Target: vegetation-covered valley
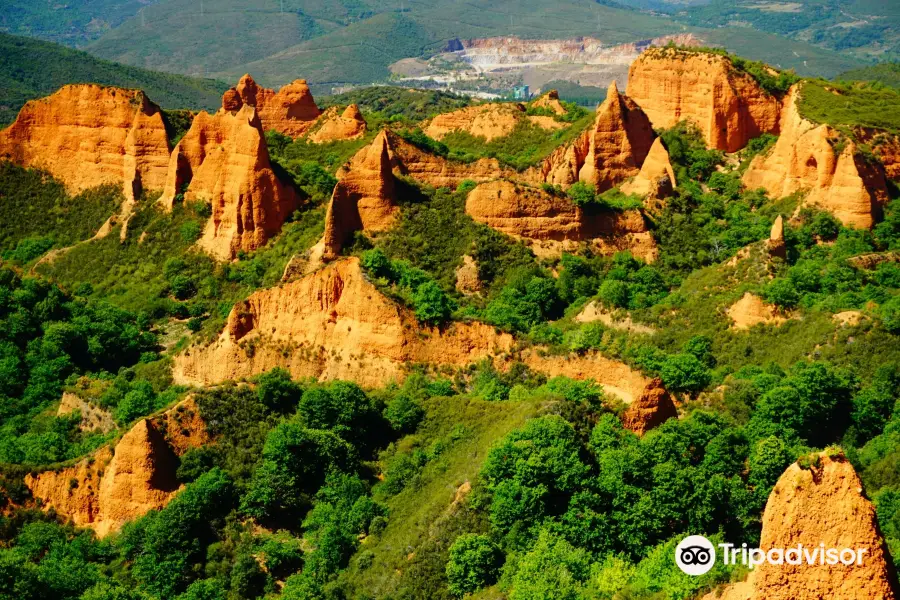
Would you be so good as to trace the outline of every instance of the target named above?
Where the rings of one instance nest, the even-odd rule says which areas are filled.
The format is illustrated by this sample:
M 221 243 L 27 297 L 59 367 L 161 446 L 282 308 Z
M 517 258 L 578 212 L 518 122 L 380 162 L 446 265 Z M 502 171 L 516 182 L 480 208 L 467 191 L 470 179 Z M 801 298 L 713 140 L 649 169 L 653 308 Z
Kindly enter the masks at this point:
M 698 599 L 748 577 L 747 568 L 719 564 L 700 578 L 686 575 L 671 558 L 686 534 L 758 546 L 775 486 L 792 465 L 819 478 L 829 460 L 852 466 L 862 483 L 860 502 L 872 502 L 890 571 L 900 565 L 900 203 L 891 148 L 900 93 L 881 83 L 828 83 L 728 57 L 729 72 L 779 108 L 793 84 L 800 85 L 803 130 L 822 133 L 815 161 L 785 159 L 779 169 L 850 168 L 874 226 L 856 227 L 841 218 L 850 183 L 781 194 L 747 184 L 749 172 L 764 172 L 784 151 L 775 132 L 756 132 L 734 153 L 710 145 L 708 132 L 679 115 L 669 126 L 650 127 L 651 102 L 609 97 L 596 113 L 546 97 L 527 104 L 506 133 L 467 116 L 480 103 L 437 92 L 372 87 L 329 98 L 320 108 L 358 106 L 367 127 L 326 141 L 314 140 L 320 120 L 300 136 L 262 128 L 265 107 L 245 105 L 155 131 L 174 158 L 158 168 L 167 189 L 144 189 L 132 200 L 133 178 L 76 191 L 64 178 L 23 160 L 0 162 L 0 598 L 97 600 L 414 599 L 605 600 Z M 217 379 L 189 376 L 185 356 L 239 356 L 252 374 Z M 444 343 L 473 330 L 458 365 L 435 352 L 422 362 L 409 348 Z M 239 219 L 232 260 L 217 258 L 202 245 Z M 291 211 L 263 243 L 244 233 L 264 229 L 290 200 Z M 459 127 L 441 136 L 427 134 L 436 117 L 451 112 Z M 642 384 L 634 395 L 606 372 L 612 366 Z M 507 207 L 499 214 L 476 211 L 479 197 Z M 634 183 L 652 176 L 655 189 L 641 194 Z M 655 420 L 651 399 L 674 411 Z M 290 101 L 313 103 L 305 90 Z

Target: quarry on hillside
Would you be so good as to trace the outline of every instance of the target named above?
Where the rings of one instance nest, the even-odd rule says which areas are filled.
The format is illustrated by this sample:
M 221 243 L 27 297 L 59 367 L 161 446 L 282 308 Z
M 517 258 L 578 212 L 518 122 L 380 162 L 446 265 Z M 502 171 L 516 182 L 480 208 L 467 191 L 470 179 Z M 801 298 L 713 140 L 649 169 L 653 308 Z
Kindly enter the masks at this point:
M 586 37 L 558 40 L 530 40 L 511 37 L 476 39 L 452 39 L 442 52 L 428 59 L 411 58 L 398 61 L 390 66 L 393 81 L 400 84 L 431 87 L 476 94 L 485 97 L 506 93 L 515 86 L 525 85 L 535 92 L 542 91 L 547 83 L 553 81 L 568 81 L 582 86 L 605 89 L 615 80 L 624 87 L 627 82 L 629 65 L 647 48 L 672 43 L 687 46 L 700 46 L 703 42 L 692 34 L 676 34 L 624 44 L 608 44 L 599 39 Z

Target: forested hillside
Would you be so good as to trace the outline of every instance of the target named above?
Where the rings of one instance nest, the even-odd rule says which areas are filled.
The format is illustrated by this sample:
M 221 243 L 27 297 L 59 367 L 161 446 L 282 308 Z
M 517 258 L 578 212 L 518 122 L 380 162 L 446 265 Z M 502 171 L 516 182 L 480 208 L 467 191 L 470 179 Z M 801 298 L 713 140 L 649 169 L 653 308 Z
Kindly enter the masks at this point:
M 10 123 L 26 101 L 48 95 L 63 85 L 70 83 L 97 83 L 121 87 L 142 89 L 157 103 L 166 108 L 214 109 L 220 104 L 221 94 L 229 86 L 218 81 L 150 71 L 145 69 L 102 60 L 84 52 L 74 50 L 55 44 L 22 37 L 0 34 L 0 124 Z
M 112 121 L 88 99 L 72 114 L 70 95 L 51 97 L 0 136 L 7 161 L 0 164 L 0 600 L 711 600 L 736 583 L 750 600 L 812 597 L 866 600 L 895 593 L 900 542 L 900 92 L 882 83 L 812 80 L 716 49 L 670 46 L 646 50 L 634 64 L 627 88 L 611 86 L 596 110 L 566 102 L 549 92 L 528 102 L 484 102 L 433 91 L 371 86 L 316 101 L 301 82 L 278 94 L 244 78 L 216 114 L 185 118 L 174 150 L 162 119 L 139 95 L 86 88 L 123 118 Z M 858 571 L 818 564 L 769 581 L 744 566 L 718 563 L 703 576 L 688 576 L 673 561 L 676 546 L 687 534 L 754 547 L 771 539 L 815 545 L 871 543 L 873 559 Z M 418 25 L 408 13 L 360 14 L 378 6 L 346 2 L 331 23 Z

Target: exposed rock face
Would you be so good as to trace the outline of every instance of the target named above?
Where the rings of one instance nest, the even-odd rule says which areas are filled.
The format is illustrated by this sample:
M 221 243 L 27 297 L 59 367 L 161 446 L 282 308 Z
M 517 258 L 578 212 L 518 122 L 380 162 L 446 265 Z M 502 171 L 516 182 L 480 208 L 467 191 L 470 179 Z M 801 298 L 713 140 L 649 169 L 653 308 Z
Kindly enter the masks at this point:
M 783 217 L 779 214 L 774 223 L 770 233 L 770 237 L 766 244 L 770 256 L 786 259 L 787 251 L 784 236 L 784 232 Z
M 496 159 L 483 159 L 470 164 L 451 161 L 423 150 L 384 129 L 370 145 L 360 150 L 337 174 L 339 182 L 335 188 L 326 218 L 326 231 L 322 241 L 312 250 L 308 265 L 318 265 L 322 259 L 331 260 L 339 255 L 344 241 L 355 231 L 377 232 L 389 229 L 393 224 L 397 209 L 395 201 L 395 182 L 391 173 L 410 177 L 433 186 L 456 188 L 463 180 L 488 181 L 510 172 L 501 168 Z
M 655 135 L 647 117 L 640 108 L 628 97 L 619 93 L 614 81 L 609 87 L 607 98 L 598 108 L 593 126 L 570 144 L 558 148 L 547 157 L 538 168 L 528 171 L 525 180 L 543 182 L 566 187 L 580 180 L 593 185 L 600 192 L 607 190 L 638 174 L 650 151 Z
M 510 349 L 514 340 L 510 335 L 497 333 L 493 327 L 479 323 L 454 323 L 443 329 L 420 326 L 410 312 L 387 299 L 365 278 L 357 258 L 347 258 L 335 262 L 299 280 L 255 293 L 232 309 L 226 328 L 215 342 L 205 347 L 192 347 L 176 359 L 175 378 L 180 382 L 211 383 L 248 376 L 279 366 L 286 368 L 296 377 L 315 377 L 321 380 L 348 379 L 366 386 L 378 386 L 405 377 L 405 365 L 418 362 L 440 365 L 462 366 Z
M 479 183 L 505 176 L 513 176 L 514 172 L 508 169 L 502 168 L 496 159 L 483 158 L 471 163 L 451 161 L 423 150 L 395 135 L 387 132 L 392 166 L 396 174 L 410 177 L 433 186 L 455 188 L 464 180 L 471 180 Z
M 31 492 L 33 497 L 42 501 L 42 507 L 46 510 L 53 508 L 56 512 L 69 518 L 78 527 L 93 527 L 97 520 L 99 511 L 99 489 L 104 470 L 112 458 L 112 453 L 108 447 L 104 447 L 94 454 L 91 460 L 84 460 L 71 467 L 56 472 L 48 471 L 35 475 L 29 474 L 25 476 L 24 482 Z
M 120 529 L 125 522 L 139 517 L 151 510 L 163 508 L 179 489 L 175 474 L 178 464 L 177 458 L 189 449 L 208 442 L 205 426 L 193 401 L 189 399 L 156 418 L 141 420 L 116 443 L 114 453 L 106 446 L 74 466 L 57 472 L 49 471 L 26 476 L 25 482 L 34 497 L 42 500 L 44 509 L 53 509 L 72 520 L 77 526 L 93 528 L 100 537 Z
M 392 172 L 387 132 L 382 131 L 373 143 L 359 152 L 350 160 L 349 167 L 342 170 L 327 211 L 324 239 L 324 259 L 331 260 L 338 256 L 343 245 L 350 234 L 356 231 L 374 232 L 387 230 L 393 225 L 396 211 L 394 177 Z
M 292 137 L 297 137 L 306 133 L 312 126 L 320 114 L 305 80 L 297 80 L 281 88 L 278 92 L 259 86 L 248 73 L 240 79 L 237 86 L 227 91 L 223 97 L 223 112 L 237 112 L 244 106 L 255 107 L 264 131 L 274 130 Z
M 588 133 L 588 150 L 584 163 L 579 172 L 579 180 L 594 185 L 598 192 L 606 191 L 628 178 L 637 174 L 649 152 L 654 138 L 654 133 L 647 115 L 627 96 L 619 94 L 617 86 L 614 81 L 609 87 L 606 100 L 598 107 L 594 126 Z
M 531 104 L 535 108 L 545 108 L 558 115 L 566 114 L 566 109 L 561 103 L 559 98 L 558 91 L 554 89 L 549 91 L 542 95 Z
M 624 194 L 633 194 L 653 200 L 662 200 L 672 195 L 677 184 L 675 174 L 670 162 L 668 153 L 663 144 L 661 138 L 655 138 L 650 150 L 645 159 L 637 176 L 632 180 L 622 185 L 620 189 Z
M 122 184 L 126 200 L 132 201 L 144 190 L 159 190 L 164 186 L 169 153 L 168 140 L 161 111 L 140 91 L 84 84 L 65 86 L 49 97 L 28 102 L 22 109 L 15 123 L 0 132 L 0 156 L 21 165 L 44 169 L 63 182 L 70 194 L 103 184 Z
M 115 453 L 105 470 L 99 486 L 99 511 L 93 527 L 101 537 L 112 531 L 116 531 L 127 521 L 138 517 L 151 510 L 160 508 L 166 504 L 179 487 L 174 475 L 177 468 L 177 458 L 158 429 L 147 420 L 142 420 L 127 433 L 116 446 Z
M 456 289 L 465 295 L 472 295 L 480 292 L 482 288 L 482 284 L 479 277 L 477 264 L 472 256 L 468 255 L 463 255 L 463 263 L 456 271 Z
M 169 211 L 185 184 L 184 201 L 209 201 L 212 206 L 212 215 L 198 244 L 219 260 L 231 260 L 240 250 L 251 251 L 260 247 L 276 234 L 290 214 L 298 207 L 300 200 L 293 188 L 282 183 L 273 172 L 260 121 L 253 107 L 245 105 L 237 113 L 221 112 L 214 116 L 202 112 L 196 116 L 190 129 L 174 150 L 170 159 L 164 194 L 160 201 Z
M 653 380 L 619 361 L 608 358 L 597 352 L 589 352 L 583 355 L 560 356 L 556 355 L 543 356 L 537 351 L 531 349 L 520 358 L 528 366 L 551 377 L 564 376 L 579 380 L 592 379 L 603 386 L 604 391 L 628 403 L 632 403 L 643 395 L 649 389 L 656 387 Z
M 321 114 L 309 135 L 309 141 L 316 143 L 322 143 L 332 141 L 340 141 L 357 139 L 365 135 L 368 126 L 357 105 L 352 104 L 342 111 L 339 107 L 331 107 Z
M 779 324 L 787 320 L 778 314 L 777 307 L 766 303 L 759 297 L 747 291 L 742 298 L 728 309 L 727 313 L 733 322 L 733 328 L 739 330 L 748 329 L 758 324 Z
M 563 187 L 567 187 L 579 180 L 579 173 L 584 165 L 588 155 L 590 146 L 590 134 L 585 133 L 570 144 L 557 148 L 542 162 L 539 168 L 535 169 L 537 173 L 529 178 L 541 182 L 545 182 Z
M 511 103 L 502 104 L 496 103 L 486 103 L 435 116 L 430 122 L 426 123 L 423 129 L 428 136 L 439 140 L 451 133 L 456 131 L 468 133 L 477 137 L 483 137 L 488 141 L 509 135 L 515 128 L 517 124 L 526 118 L 524 105 Z
M 102 433 L 106 433 L 113 430 L 116 426 L 111 414 L 107 411 L 91 403 L 84 400 L 76 394 L 65 392 L 62 397 L 60 405 L 57 411 L 57 416 L 68 415 L 76 411 L 80 412 L 82 420 L 78 427 L 82 431 L 98 431 Z
M 847 600 L 894 600 L 897 596 L 896 578 L 884 549 L 884 542 L 878 530 L 874 507 L 862 493 L 862 483 L 851 465 L 843 455 L 830 457 L 824 452 L 819 459 L 819 465 L 804 470 L 797 464 L 790 466 L 781 477 L 769 497 L 763 517 L 761 549 L 765 551 L 774 548 L 794 548 L 801 544 L 811 552 L 821 547 L 841 549 L 867 549 L 861 564 L 837 565 L 806 564 L 760 565 L 738 589 L 730 589 L 725 597 L 731 600 L 816 600 L 824 598 Z M 716 597 L 713 592 L 705 598 L 711 600 Z
M 642 334 L 651 334 L 656 332 L 656 329 L 643 323 L 636 322 L 629 316 L 619 317 L 613 312 L 606 309 L 596 301 L 590 301 L 582 310 L 579 314 L 575 316 L 574 320 L 579 323 L 600 322 L 609 327 L 619 330 Z
M 900 252 L 889 251 L 881 253 L 870 253 L 849 258 L 847 262 L 856 268 L 870 270 L 874 269 L 880 264 L 885 262 L 900 263 Z
M 639 211 L 599 211 L 590 213 L 577 206 L 567 198 L 549 194 L 541 189 L 521 186 L 503 179 L 478 185 L 467 197 L 466 212 L 474 219 L 511 236 L 534 241 L 533 248 L 540 255 L 558 254 L 568 248 L 576 247 L 581 242 L 589 242 L 598 252 L 611 253 L 621 250 L 631 250 L 635 255 L 648 261 L 656 258 L 656 245 Z
M 644 52 L 630 67 L 627 93 L 646 113 L 655 128 L 668 128 L 683 120 L 692 121 L 699 127 L 710 147 L 733 153 L 744 147 L 748 141 L 764 133 L 778 133 L 780 101 L 762 89 L 752 77 L 735 69 L 727 57 L 672 48 L 653 48 Z
M 677 409 L 671 397 L 663 386 L 661 379 L 655 378 L 645 389 L 639 398 L 630 404 L 623 418 L 623 426 L 639 435 L 643 435 L 647 431 L 657 427 L 670 418 L 678 418 Z
M 803 204 L 819 207 L 832 213 L 845 225 L 860 228 L 871 228 L 880 217 L 888 196 L 883 170 L 877 165 L 870 164 L 858 155 L 855 143 L 847 141 L 842 150 L 838 144 L 839 134 L 828 125 L 817 125 L 803 118 L 797 109 L 802 89 L 799 84 L 794 86 L 786 99 L 781 123 L 781 135 L 773 148 L 767 154 L 754 157 L 742 180 L 748 188 L 764 188 L 776 199 L 801 191 L 808 191 Z

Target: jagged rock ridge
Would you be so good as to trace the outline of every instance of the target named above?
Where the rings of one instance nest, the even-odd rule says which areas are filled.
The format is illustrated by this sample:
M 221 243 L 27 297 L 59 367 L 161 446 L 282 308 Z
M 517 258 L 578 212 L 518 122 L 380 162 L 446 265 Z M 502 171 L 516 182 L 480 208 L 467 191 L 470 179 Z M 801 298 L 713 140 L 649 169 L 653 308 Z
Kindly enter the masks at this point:
M 222 111 L 235 113 L 245 106 L 255 107 L 264 131 L 273 130 L 292 137 L 297 137 L 306 133 L 313 125 L 321 112 L 316 104 L 305 80 L 299 79 L 275 91 L 258 85 L 249 74 L 245 74 L 240 80 L 236 87 L 230 89 L 223 94 Z
M 803 118 L 798 107 L 803 86 L 797 83 L 786 97 L 781 119 L 781 135 L 773 148 L 753 159 L 743 178 L 745 186 L 752 189 L 765 188 L 776 199 L 799 192 L 805 192 L 803 204 L 818 207 L 832 213 L 846 226 L 870 228 L 881 218 L 882 209 L 888 198 L 887 186 L 882 167 L 871 164 L 861 157 L 853 141 L 840 139 L 838 132 L 827 125 L 817 125 Z
M 221 112 L 213 116 L 203 112 L 196 116 L 189 131 L 174 149 L 170 158 L 164 194 L 159 201 L 169 211 L 182 192 L 185 201 L 204 201 L 212 203 L 212 214 L 199 241 L 199 246 L 220 260 L 234 259 L 239 251 L 251 251 L 260 247 L 280 231 L 281 226 L 301 202 L 295 189 L 279 180 L 272 168 L 260 121 L 254 108 L 245 105 L 237 113 Z
M 477 221 L 517 238 L 529 240 L 533 251 L 540 256 L 558 255 L 565 250 L 573 250 L 582 242 L 588 243 L 594 251 L 603 254 L 609 254 L 628 249 L 636 256 L 649 261 L 655 260 L 657 253 L 656 244 L 641 212 L 636 210 L 620 211 L 580 208 L 567 197 L 551 194 L 541 189 L 519 184 L 506 180 L 499 180 L 481 184 L 468 194 L 465 212 Z

